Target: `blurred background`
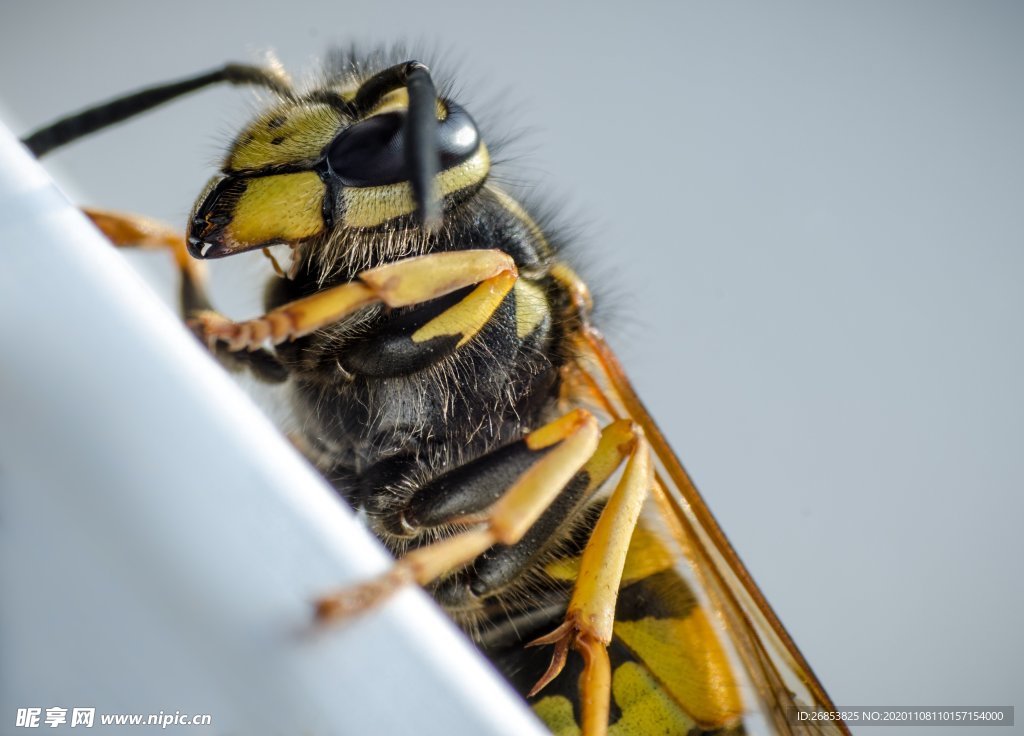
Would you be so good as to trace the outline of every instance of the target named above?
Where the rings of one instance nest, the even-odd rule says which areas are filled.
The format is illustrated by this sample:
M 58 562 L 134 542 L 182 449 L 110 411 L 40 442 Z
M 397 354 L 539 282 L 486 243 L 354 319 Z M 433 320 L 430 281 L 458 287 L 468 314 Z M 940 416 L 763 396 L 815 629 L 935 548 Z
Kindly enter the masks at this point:
M 0 8 L 0 115 L 19 137 L 63 114 L 134 88 L 191 74 L 230 61 L 260 61 L 272 50 L 296 77 L 317 69 L 317 59 L 333 45 L 407 43 L 424 54 L 488 131 L 512 141 L 497 156 L 510 161 L 495 175 L 524 186 L 559 211 L 577 239 L 575 259 L 605 302 L 605 329 L 645 400 L 695 479 L 734 545 L 832 696 L 839 705 L 1015 705 L 1024 693 L 1024 595 L 1019 572 L 1024 481 L 1024 95 L 1024 5 L 1015 2 L 787 3 L 482 3 L 477 2 L 371 3 L 295 1 L 287 3 L 34 3 Z M 258 107 L 255 92 L 224 88 L 208 90 L 51 156 L 45 165 L 78 202 L 157 216 L 180 226 L 230 138 Z M 263 263 L 258 255 L 214 264 L 214 291 L 227 312 L 239 318 L 257 312 Z M 173 293 L 172 274 L 162 257 L 133 259 L 165 297 Z

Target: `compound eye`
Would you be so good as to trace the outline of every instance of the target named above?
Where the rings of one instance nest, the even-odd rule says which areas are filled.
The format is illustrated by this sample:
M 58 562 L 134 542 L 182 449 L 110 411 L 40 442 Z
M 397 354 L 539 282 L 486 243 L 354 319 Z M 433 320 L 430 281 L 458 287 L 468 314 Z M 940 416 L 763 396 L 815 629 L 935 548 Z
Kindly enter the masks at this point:
M 409 180 L 405 151 L 404 127 L 406 116 L 404 111 L 380 114 L 353 125 L 338 136 L 328 148 L 327 159 L 330 168 L 344 186 L 359 187 L 380 186 Z M 446 103 L 447 115 L 437 126 L 436 142 L 441 171 L 452 168 L 471 158 L 479 149 L 480 137 L 475 123 L 464 109 L 453 103 Z
M 407 180 L 403 138 L 403 125 L 405 116 L 398 113 L 388 113 L 375 116 L 349 127 L 333 141 L 328 150 L 327 159 L 331 169 L 345 186 L 361 187 L 385 185 Z
M 445 119 L 438 125 L 438 149 L 440 156 L 442 171 L 452 168 L 462 163 L 471 157 L 478 150 L 480 139 L 478 130 L 471 116 L 460 106 L 448 101 L 447 106 L 448 113 Z

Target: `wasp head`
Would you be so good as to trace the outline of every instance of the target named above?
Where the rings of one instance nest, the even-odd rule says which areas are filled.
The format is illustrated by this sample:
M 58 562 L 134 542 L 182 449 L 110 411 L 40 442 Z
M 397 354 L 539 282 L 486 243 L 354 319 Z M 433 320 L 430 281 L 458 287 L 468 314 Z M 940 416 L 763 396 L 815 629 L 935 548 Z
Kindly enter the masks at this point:
M 188 227 L 189 250 L 195 258 L 214 258 L 282 243 L 295 245 L 331 233 L 335 228 L 375 229 L 403 217 L 415 216 L 424 227 L 435 227 L 443 207 L 461 193 L 478 188 L 488 176 L 490 161 L 471 115 L 455 103 L 437 96 L 423 66 L 410 62 L 372 76 L 353 91 L 322 90 L 302 98 L 284 100 L 258 117 L 235 140 L 218 175 L 210 182 L 194 208 Z M 426 76 L 426 89 L 416 84 Z

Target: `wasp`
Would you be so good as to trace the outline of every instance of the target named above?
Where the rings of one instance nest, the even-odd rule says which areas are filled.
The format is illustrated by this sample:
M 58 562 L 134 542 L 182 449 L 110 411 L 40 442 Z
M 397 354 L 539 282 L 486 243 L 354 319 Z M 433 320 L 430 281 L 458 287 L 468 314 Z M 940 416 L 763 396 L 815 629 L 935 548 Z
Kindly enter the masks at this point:
M 297 87 L 280 68 L 231 64 L 198 76 L 141 90 L 70 116 L 30 135 L 24 142 L 37 156 L 200 88 L 220 83 L 259 86 L 271 99 L 237 136 L 191 212 L 184 234 L 137 216 L 93 210 L 86 213 L 114 245 L 168 248 L 181 272 L 181 306 L 190 327 L 228 367 L 286 387 L 299 425 L 295 443 L 396 558 L 393 568 L 377 579 L 321 596 L 314 615 L 322 622 L 365 613 L 403 585 L 424 586 L 557 734 L 799 732 L 809 728 L 794 711 L 834 711 L 830 699 L 744 567 L 636 393 L 592 318 L 592 297 L 542 218 L 493 180 L 489 146 L 469 111 L 438 88 L 428 67 L 418 61 L 340 55 L 311 86 Z M 257 249 L 273 259 L 276 275 L 265 289 L 265 314 L 237 322 L 214 310 L 200 262 Z M 847 732 L 842 721 L 812 720 L 822 732 Z M 290 260 L 282 265 L 270 248 L 286 245 Z

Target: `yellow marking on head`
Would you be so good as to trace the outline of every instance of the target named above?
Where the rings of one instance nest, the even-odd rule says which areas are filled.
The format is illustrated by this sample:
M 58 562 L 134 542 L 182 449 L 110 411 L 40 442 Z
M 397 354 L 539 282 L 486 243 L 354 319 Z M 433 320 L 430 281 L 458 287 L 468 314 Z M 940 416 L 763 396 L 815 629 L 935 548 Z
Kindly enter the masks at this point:
M 651 734 L 687 734 L 697 725 L 641 666 L 633 662 L 626 662 L 614 671 L 612 686 L 613 696 L 622 713 L 621 718 L 608 729 L 609 736 L 647 736 Z
M 312 172 L 294 173 L 248 178 L 245 189 L 232 211 L 232 218 L 227 228 L 228 236 L 238 244 L 255 245 L 274 241 L 294 242 L 311 237 L 323 231 L 324 227 L 322 212 L 325 188 L 318 175 Z
M 343 222 L 346 227 L 361 228 L 375 227 L 395 218 L 413 213 L 416 209 L 410 182 L 400 182 L 392 184 L 374 187 L 347 187 L 342 190 L 345 207 Z M 490 164 L 489 154 L 483 142 L 473 156 L 457 166 L 441 172 L 434 178 L 438 197 L 445 197 L 466 188 L 477 185 L 488 176 Z
M 229 155 L 226 168 L 230 171 L 251 171 L 276 166 L 293 165 L 311 162 L 319 158 L 323 150 L 341 130 L 343 121 L 338 111 L 329 105 L 318 103 L 290 103 L 265 112 L 239 136 Z
M 366 116 L 368 118 L 375 115 L 407 110 L 409 103 L 408 94 L 406 88 L 398 88 L 387 94 L 382 98 L 375 107 L 371 108 Z
M 579 736 L 581 730 L 575 719 L 571 702 L 564 696 L 546 696 L 532 705 L 535 713 L 545 724 L 554 736 Z
M 643 663 L 664 690 L 695 720 L 704 728 L 722 728 L 737 723 L 743 712 L 738 686 L 716 632 L 702 609 L 695 607 L 685 619 L 648 617 L 637 621 L 616 621 L 613 632 Z
M 381 114 L 406 111 L 409 106 L 409 99 L 407 90 L 404 88 L 398 88 L 385 95 L 368 113 L 364 119 Z M 442 99 L 438 98 L 436 101 L 436 114 L 438 121 L 443 121 L 447 118 L 448 110 Z
M 516 310 L 516 319 L 517 337 L 522 340 L 532 333 L 550 313 L 549 305 L 542 289 L 533 283 L 521 280 L 515 284 Z

